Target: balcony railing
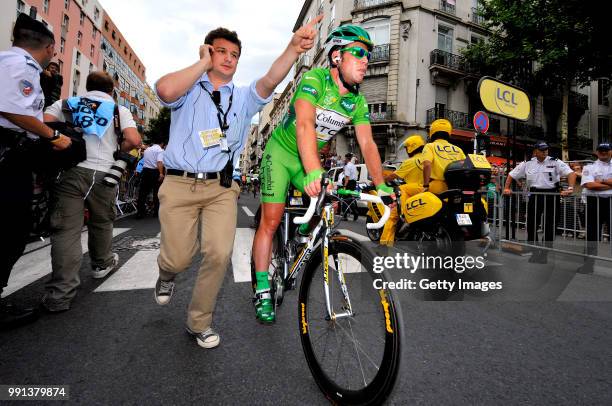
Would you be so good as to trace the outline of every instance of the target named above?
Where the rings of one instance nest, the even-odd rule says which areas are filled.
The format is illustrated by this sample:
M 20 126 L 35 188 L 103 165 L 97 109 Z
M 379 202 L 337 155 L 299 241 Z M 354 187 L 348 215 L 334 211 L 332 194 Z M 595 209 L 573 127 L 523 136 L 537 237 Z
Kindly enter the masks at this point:
M 354 9 L 363 9 L 383 5 L 388 3 L 397 2 L 397 0 L 354 0 Z
M 394 105 L 381 104 L 380 108 L 376 107 L 379 105 L 370 105 L 371 112 L 370 113 L 370 121 L 374 122 L 385 121 L 390 121 L 395 119 L 395 110 Z M 386 111 L 378 111 L 383 109 Z
M 474 68 L 472 68 L 464 57 L 459 55 L 454 54 L 438 49 L 434 49 L 430 54 L 430 65 L 440 65 L 458 71 L 476 73 Z
M 471 18 L 473 23 L 480 25 L 484 25 L 485 21 L 485 19 L 479 12 L 478 8 L 472 7 L 471 10 Z
M 381 44 L 383 45 L 378 45 L 373 48 L 371 60 L 368 62 L 372 63 L 375 62 L 388 61 L 390 57 L 390 44 Z
M 299 71 L 302 67 L 306 67 L 306 69 L 309 69 L 310 67 L 310 56 L 306 54 L 304 54 L 298 59 L 297 64 L 296 71 Z
M 440 0 L 439 7 L 440 10 L 447 13 L 455 15 L 456 13 L 456 8 L 454 4 L 450 4 L 446 1 L 444 0 Z

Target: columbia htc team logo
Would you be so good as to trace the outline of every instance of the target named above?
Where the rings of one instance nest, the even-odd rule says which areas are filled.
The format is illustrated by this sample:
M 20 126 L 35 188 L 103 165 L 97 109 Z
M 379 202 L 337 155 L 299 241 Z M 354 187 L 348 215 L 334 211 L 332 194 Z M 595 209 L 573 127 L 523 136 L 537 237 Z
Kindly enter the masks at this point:
M 350 122 L 350 118 L 331 110 L 316 108 L 316 127 L 317 139 L 320 141 L 327 142 L 338 133 L 338 131 L 345 127 Z
M 318 92 L 314 87 L 307 85 L 303 85 L 302 87 L 302 91 L 303 91 L 310 94 L 315 97 L 318 96 Z

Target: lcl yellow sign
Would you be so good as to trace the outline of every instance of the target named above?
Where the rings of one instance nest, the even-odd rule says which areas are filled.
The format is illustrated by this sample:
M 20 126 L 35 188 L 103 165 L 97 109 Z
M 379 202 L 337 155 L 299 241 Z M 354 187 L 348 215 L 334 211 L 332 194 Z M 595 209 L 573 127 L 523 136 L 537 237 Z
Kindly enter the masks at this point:
M 481 100 L 486 110 L 492 113 L 498 114 L 510 118 L 517 119 L 523 121 L 527 121 L 530 115 L 531 109 L 529 97 L 524 91 L 489 77 L 482 77 L 477 85 Z

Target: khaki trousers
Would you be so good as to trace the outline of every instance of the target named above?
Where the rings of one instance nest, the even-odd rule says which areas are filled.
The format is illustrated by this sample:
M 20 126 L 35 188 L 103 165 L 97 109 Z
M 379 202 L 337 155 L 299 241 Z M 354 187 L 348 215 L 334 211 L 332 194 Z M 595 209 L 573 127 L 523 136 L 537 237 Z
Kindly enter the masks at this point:
M 198 227 L 200 227 L 199 249 L 203 257 L 193 291 L 192 298 L 188 311 L 187 325 L 193 332 L 201 332 L 210 327 L 217 296 L 222 284 L 229 263 L 234 241 L 237 217 L 237 198 L 240 192 L 238 185 L 234 181 L 231 188 L 222 187 L 217 180 L 196 181 L 192 178 L 168 175 L 159 190 L 160 209 L 159 216 L 161 227 L 161 243 L 158 263 L 161 280 L 170 280 L 188 268 L 198 248 Z

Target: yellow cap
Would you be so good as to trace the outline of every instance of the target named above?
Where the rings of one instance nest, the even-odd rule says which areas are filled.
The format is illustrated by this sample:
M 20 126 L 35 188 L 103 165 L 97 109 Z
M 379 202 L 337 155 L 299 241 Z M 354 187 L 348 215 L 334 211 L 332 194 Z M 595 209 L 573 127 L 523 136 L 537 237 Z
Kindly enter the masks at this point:
M 452 131 L 452 125 L 450 121 L 446 119 L 437 119 L 432 123 L 430 127 L 429 134 L 430 137 L 437 132 L 445 132 L 449 134 L 450 135 Z
M 425 143 L 423 139 L 420 135 L 416 134 L 413 134 L 406 139 L 403 144 L 409 154 L 416 150 L 418 148 L 424 145 L 425 145 Z

